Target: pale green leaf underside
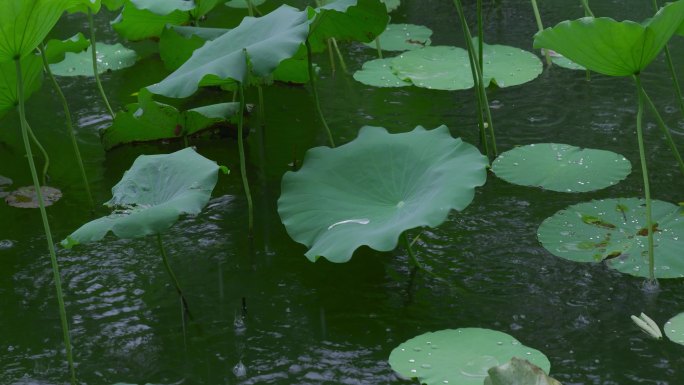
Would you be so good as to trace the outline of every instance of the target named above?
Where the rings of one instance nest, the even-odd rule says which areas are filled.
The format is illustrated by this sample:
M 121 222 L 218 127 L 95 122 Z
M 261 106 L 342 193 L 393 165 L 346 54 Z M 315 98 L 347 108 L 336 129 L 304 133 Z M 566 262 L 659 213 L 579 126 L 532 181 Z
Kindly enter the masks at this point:
M 190 58 L 195 50 L 203 46 L 207 40 L 212 40 L 226 33 L 228 29 L 194 27 L 182 26 L 167 26 L 162 33 L 159 43 L 159 52 L 165 66 L 171 70 L 175 70 Z
M 488 370 L 488 376 L 485 380 L 483 385 L 562 385 L 560 382 L 548 376 L 542 369 L 526 360 L 521 358 L 513 357 L 510 361 L 498 366 L 493 367 Z
M 423 334 L 407 341 L 392 350 L 389 359 L 390 366 L 403 377 L 410 378 L 418 378 L 422 384 L 433 385 L 453 384 L 458 385 L 482 385 L 491 367 L 503 364 L 515 357 L 526 359 L 546 372 L 550 371 L 550 363 L 544 354 L 537 350 L 525 346 L 508 334 L 493 330 L 477 328 L 460 328 L 443 330 Z
M 615 184 L 627 177 L 631 171 L 631 165 L 629 161 L 619 154 L 608 151 L 592 149 L 584 149 L 566 144 L 546 143 L 538 143 L 515 148 L 501 154 L 492 164 L 492 171 L 499 177 L 511 183 L 526 186 L 532 186 L 554 191 L 565 192 L 584 192 L 598 190 Z
M 101 43 L 97 43 L 97 68 L 99 73 L 118 70 L 130 67 L 134 65 L 137 59 L 137 53 L 134 51 L 125 47 L 119 43 L 112 45 Z M 94 76 L 93 72 L 91 47 L 89 44 L 87 49 L 78 53 L 70 52 L 66 52 L 63 60 L 50 66 L 51 71 L 58 76 Z
M 432 30 L 424 26 L 411 24 L 389 24 L 383 33 L 378 37 L 381 49 L 387 51 L 405 51 L 418 49 L 430 45 L 431 41 Z M 369 43 L 365 43 L 366 46 L 375 49 L 376 45 L 375 41 Z
M 680 313 L 672 318 L 666 322 L 663 328 L 665 334 L 671 341 L 684 346 L 684 313 Z
M 366 126 L 361 129 L 358 138 L 338 148 L 318 147 L 307 151 L 302 167 L 299 171 L 286 173 L 282 181 L 282 192 L 278 202 L 278 211 L 289 235 L 296 241 L 309 247 L 306 256 L 314 262 L 320 255 L 333 262 L 347 262 L 358 247 L 366 245 L 380 252 L 395 249 L 400 234 L 406 230 L 423 226 L 436 227 L 444 221 L 451 210 L 463 210 L 473 199 L 475 187 L 483 185 L 485 181 L 487 160 L 475 147 L 452 137 L 445 125 L 429 131 L 419 126 L 411 132 L 390 135 L 384 128 Z
M 364 84 L 376 87 L 404 87 L 413 85 L 412 83 L 401 79 L 392 72 L 391 67 L 391 58 L 387 59 L 376 59 L 365 62 L 360 70 L 356 71 L 353 75 L 354 79 Z
M 590 201 L 574 205 L 558 212 L 544 221 L 538 229 L 538 238 L 542 245 L 551 253 L 562 258 L 578 262 L 595 262 L 606 261 L 606 265 L 621 272 L 640 277 L 648 277 L 648 254 L 647 229 L 645 221 L 645 203 L 643 199 L 629 198 Z M 664 201 L 652 200 L 652 215 L 655 226 L 654 236 L 655 246 L 655 277 L 660 278 L 679 278 L 684 276 L 684 209 Z
M 185 12 L 193 10 L 195 7 L 195 2 L 186 0 L 130 0 L 131 3 L 137 8 L 141 10 L 146 10 L 158 15 L 164 16 L 172 13 L 176 11 L 180 11 Z
M 0 62 L 0 117 L 4 116 L 8 111 L 15 109 L 18 102 L 16 67 L 14 61 Z M 24 88 L 24 99 L 27 100 L 30 96 L 41 88 L 43 77 L 43 65 L 42 60 L 39 56 L 33 55 L 28 55 L 21 59 L 21 65 Z
M 665 6 L 652 18 L 641 24 L 630 21 L 619 22 L 609 18 L 595 18 L 587 17 L 572 21 L 564 21 L 552 28 L 548 28 L 535 35 L 534 47 L 552 49 L 576 63 L 596 72 L 612 76 L 630 76 L 643 70 L 653 60 L 684 21 L 684 1 L 680 0 Z
M 137 158 L 130 169 L 126 172 L 120 182 L 112 188 L 113 198 L 104 204 L 116 210 L 113 214 L 92 221 L 84 225 L 67 237 L 61 244 L 65 247 L 71 247 L 78 244 L 102 240 L 110 231 L 120 238 L 135 238 L 162 233 L 174 224 L 181 214 L 198 214 L 208 202 L 218 177 L 218 164 L 198 154 L 190 147 L 171 154 L 159 155 L 142 155 Z

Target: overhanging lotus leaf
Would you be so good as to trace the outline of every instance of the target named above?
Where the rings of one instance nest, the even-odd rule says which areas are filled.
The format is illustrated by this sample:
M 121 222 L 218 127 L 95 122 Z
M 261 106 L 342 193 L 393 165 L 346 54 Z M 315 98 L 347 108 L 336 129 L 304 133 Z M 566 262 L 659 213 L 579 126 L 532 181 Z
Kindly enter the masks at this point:
M 475 187 L 483 185 L 486 179 L 487 159 L 473 146 L 451 136 L 445 125 L 429 131 L 419 126 L 409 133 L 389 134 L 384 128 L 366 126 L 361 129 L 358 138 L 338 148 L 318 147 L 308 151 L 300 171 L 286 173 L 282 181 L 282 192 L 278 204 L 279 215 L 290 236 L 296 241 L 309 247 L 306 256 L 314 262 L 320 255 L 333 262 L 347 262 L 358 247 L 365 245 L 379 251 L 389 251 L 396 247 L 399 236 L 406 230 L 423 226 L 435 227 L 443 223 L 451 210 L 463 210 L 473 199 Z
M 171 154 L 139 156 L 117 185 L 112 188 L 113 198 L 104 204 L 115 210 L 113 214 L 92 221 L 84 225 L 67 237 L 61 244 L 65 247 L 71 247 L 78 244 L 102 240 L 110 231 L 120 238 L 135 238 L 162 233 L 174 224 L 181 214 L 198 214 L 208 202 L 218 177 L 219 166 L 214 162 L 198 154 L 190 147 Z
M 550 370 L 550 363 L 544 354 L 539 351 L 525 346 L 508 334 L 493 330 L 477 328 L 460 328 L 443 330 L 422 334 L 407 341 L 392 350 L 389 359 L 390 367 L 404 377 L 409 378 L 418 378 L 421 384 L 434 385 L 454 384 L 459 385 L 482 385 L 488 375 L 488 369 L 506 363 L 514 357 L 523 358 L 546 372 Z

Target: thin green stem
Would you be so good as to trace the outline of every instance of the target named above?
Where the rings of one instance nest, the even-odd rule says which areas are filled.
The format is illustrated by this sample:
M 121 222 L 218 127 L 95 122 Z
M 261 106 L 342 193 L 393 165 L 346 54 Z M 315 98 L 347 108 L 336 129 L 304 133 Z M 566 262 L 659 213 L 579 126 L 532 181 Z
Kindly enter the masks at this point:
M 669 147 L 674 156 L 678 163 L 682 175 L 684 175 L 684 162 L 677 147 L 671 134 L 662 117 L 658 111 L 656 106 L 643 88 L 642 89 L 642 93 L 644 98 L 655 117 L 658 125 L 665 136 Z
M 65 115 L 67 130 L 71 140 L 73 150 L 79 167 L 85 190 L 87 194 L 91 210 L 94 210 L 95 207 L 83 162 L 73 126 L 72 116 L 71 116 L 67 101 L 54 75 L 51 71 L 48 61 L 47 61 L 45 45 L 42 43 L 40 50 L 44 68 L 50 79 L 54 89 L 60 99 Z
M 643 180 L 646 204 L 646 216 L 648 239 L 649 274 L 649 281 L 655 281 L 654 264 L 654 245 L 653 234 L 652 213 L 650 187 L 643 135 L 642 122 L 643 115 L 644 93 L 638 73 L 634 78 L 638 95 L 637 126 L 637 135 Z
M 531 0 L 534 15 L 538 29 L 539 33 L 540 32 L 544 30 L 540 14 L 536 0 Z M 550 66 L 552 65 L 552 61 L 547 49 L 543 49 L 547 65 Z
M 483 25 L 482 4 L 482 0 L 477 0 L 476 5 L 477 22 L 478 36 L 478 53 L 479 73 L 483 73 L 483 46 L 484 38 Z
M 381 60 L 383 57 L 381 45 L 379 37 L 376 37 L 375 42 L 375 44 L 378 55 L 378 56 Z
M 40 212 L 49 251 L 51 262 L 61 325 L 70 375 L 70 381 L 72 385 L 77 385 L 76 376 L 68 323 L 64 301 L 58 263 L 56 253 L 40 185 L 37 172 L 34 161 L 28 135 L 29 130 L 26 119 L 24 100 L 24 88 L 21 68 L 20 59 L 16 57 L 15 64 L 17 79 L 17 94 L 19 102 L 18 106 L 22 136 L 31 174 L 32 179 L 39 205 Z
M 335 75 L 336 69 L 336 62 L 335 64 L 334 56 L 331 39 L 327 39 L 328 51 L 329 59 L 331 66 L 331 71 L 333 76 Z
M 405 247 L 407 251 L 409 258 L 410 261 L 413 265 L 421 270 L 425 270 L 421 263 L 418 261 L 415 255 L 411 246 L 413 244 L 409 241 L 408 236 L 406 230 L 402 235 Z
M 251 1 L 252 0 L 246 0 L 247 7 L 248 13 L 249 16 L 254 17 L 254 7 Z
M 348 69 L 346 63 L 342 54 L 338 46 L 337 42 L 335 38 L 331 38 L 332 43 L 337 56 L 339 60 L 341 69 L 344 73 L 348 73 Z
M 167 254 L 164 247 L 161 234 L 156 234 L 157 242 L 160 253 L 162 257 L 163 264 L 174 285 L 177 292 L 180 297 L 183 304 L 185 310 L 187 314 L 190 314 L 189 307 L 176 276 L 171 268 L 170 263 L 169 265 Z
M 308 70 L 310 82 L 314 99 L 315 107 L 321 121 L 326 131 L 330 145 L 334 148 L 335 146 L 333 138 L 331 131 L 323 114 L 321 109 L 320 102 L 317 89 L 316 87 L 315 74 L 313 67 L 312 51 L 308 38 L 305 42 L 307 52 Z
M 261 127 L 265 126 L 265 107 L 264 102 L 263 87 L 260 85 L 257 86 L 258 94 L 258 102 L 259 106 L 258 110 L 259 114 L 259 120 L 261 123 Z
M 45 160 L 45 163 L 43 167 L 42 174 L 42 185 L 46 185 L 47 178 L 47 174 L 49 169 L 50 163 L 49 155 L 37 138 L 35 134 L 30 126 L 26 120 L 25 124 L 31 139 L 42 154 Z
M 585 14 L 590 17 L 595 17 L 593 12 L 591 10 L 588 3 L 588 0 L 581 0 L 582 5 L 585 11 Z
M 243 134 L 245 101 L 244 92 L 244 86 L 241 81 L 238 85 L 238 94 L 240 105 L 238 116 L 238 144 L 240 163 L 240 168 L 242 180 L 248 206 L 248 226 L 249 236 L 253 237 L 253 224 L 254 220 L 253 215 L 253 206 L 246 168 L 246 160 L 245 156 Z
M 106 95 L 103 87 L 100 80 L 97 65 L 97 58 L 96 41 L 95 30 L 92 12 L 89 7 L 88 12 L 88 19 L 90 32 L 90 36 L 91 50 L 92 60 L 93 72 L 98 89 L 109 113 L 113 119 L 116 116 L 110 104 Z

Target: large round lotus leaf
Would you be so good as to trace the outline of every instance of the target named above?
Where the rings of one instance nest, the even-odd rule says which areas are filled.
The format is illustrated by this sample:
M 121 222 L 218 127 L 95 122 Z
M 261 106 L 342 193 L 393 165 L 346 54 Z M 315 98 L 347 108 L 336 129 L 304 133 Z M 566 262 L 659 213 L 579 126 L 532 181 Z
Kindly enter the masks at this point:
M 11 206 L 19 208 L 39 208 L 39 203 L 37 194 L 34 186 L 25 186 L 9 193 L 5 198 L 6 203 Z M 47 207 L 58 201 L 62 196 L 62 192 L 57 188 L 46 186 L 41 186 L 41 191 L 44 204 Z
M 406 52 L 397 57 L 391 59 L 391 66 L 393 71 L 399 78 L 410 82 L 419 87 L 443 90 L 461 90 L 473 87 L 473 83 L 467 51 L 461 48 L 446 46 L 432 46 Z
M 231 0 L 227 2 L 226 1 L 225 5 L 232 8 L 239 8 L 244 9 L 248 8 L 248 5 L 247 0 Z M 252 6 L 259 6 L 263 4 L 267 0 L 251 0 L 250 2 Z
M 666 336 L 672 341 L 679 344 L 684 345 L 684 313 L 680 313 L 669 320 L 665 324 L 663 328 Z
M 542 369 L 526 360 L 514 357 L 510 361 L 498 366 L 493 367 L 488 370 L 488 377 L 484 380 L 484 385 L 562 385 L 560 382 L 548 376 Z
M 12 61 L 0 62 L 0 118 L 9 111 L 15 110 L 18 102 L 16 64 Z M 24 89 L 24 100 L 27 100 L 32 94 L 40 89 L 42 85 L 43 75 L 43 64 L 40 56 L 34 55 L 28 55 L 20 59 Z
M 110 231 L 120 238 L 134 238 L 162 233 L 174 224 L 181 214 L 198 214 L 208 202 L 218 177 L 219 166 L 214 162 L 198 154 L 190 147 L 171 154 L 161 155 L 142 155 L 138 157 L 119 183 L 112 188 L 113 198 L 104 204 L 116 210 L 113 214 L 92 221 L 82 226 L 60 243 L 65 247 L 71 247 L 77 244 L 102 240 Z
M 586 192 L 600 189 L 613 185 L 622 180 L 631 172 L 631 163 L 621 155 L 608 151 L 592 149 L 584 149 L 566 144 L 546 143 L 538 143 L 515 148 L 501 154 L 492 164 L 492 171 L 499 177 L 511 183 L 526 186 L 534 186 L 549 190 L 563 192 Z
M 136 52 L 125 47 L 119 43 L 112 45 L 101 43 L 97 43 L 97 63 L 98 73 L 103 73 L 107 71 L 117 70 L 129 67 L 135 64 L 137 57 Z M 87 50 L 78 53 L 66 52 L 64 60 L 58 63 L 50 65 L 50 68 L 55 75 L 60 76 L 94 76 L 93 73 L 91 46 L 88 46 Z
M 543 222 L 538 231 L 538 237 L 543 246 L 554 255 L 577 262 L 596 262 L 605 261 L 608 266 L 621 272 L 642 277 L 648 277 L 648 247 L 644 200 L 635 198 L 623 198 L 591 201 L 574 205 L 558 212 Z M 652 200 L 652 214 L 654 231 L 655 277 L 660 278 L 679 278 L 684 276 L 684 209 L 667 202 Z
M 482 385 L 490 368 L 506 363 L 514 357 L 524 358 L 548 373 L 550 366 L 550 362 L 543 353 L 520 344 L 516 339 L 505 333 L 488 329 L 474 328 L 462 328 L 453 330 L 444 330 L 426 333 L 408 340 L 392 350 L 389 359 L 390 367 L 401 375 L 407 378 L 418 378 L 422 384 L 433 385 L 453 384 L 458 385 Z
M 366 126 L 361 129 L 358 138 L 338 148 L 318 147 L 308 151 L 301 170 L 284 174 L 278 209 L 282 221 L 292 239 L 309 247 L 306 256 L 313 261 L 322 256 L 333 262 L 347 262 L 358 247 L 365 245 L 380 251 L 388 251 L 395 248 L 402 231 L 423 226 L 435 227 L 442 223 L 452 209 L 463 210 L 473 199 L 475 187 L 483 185 L 486 178 L 487 159 L 473 146 L 451 136 L 445 125 L 429 131 L 419 126 L 409 133 L 389 134 L 384 128 Z
M 493 45 L 483 44 L 483 74 L 485 87 L 494 82 L 500 88 L 518 85 L 526 83 L 536 78 L 541 74 L 543 67 L 541 60 L 533 53 L 515 47 L 500 45 Z M 477 39 L 475 38 L 474 43 L 477 47 Z
M 364 84 L 376 87 L 400 87 L 411 86 L 412 83 L 401 79 L 392 72 L 390 68 L 391 59 L 375 59 L 364 63 L 361 70 L 357 71 L 353 74 L 354 79 Z
M 411 24 L 388 24 L 384 32 L 379 37 L 381 49 L 388 51 L 405 51 L 418 49 L 430 45 L 431 41 L 432 30 L 424 26 Z M 376 42 L 364 43 L 369 47 L 376 48 Z
M 558 52 L 573 61 L 593 71 L 612 76 L 629 76 L 641 72 L 658 54 L 684 21 L 684 1 L 676 1 L 661 8 L 654 17 L 640 24 L 632 21 L 619 22 L 609 18 L 597 18 L 587 17 L 572 21 L 564 21 L 552 28 L 548 28 L 535 35 L 534 47 L 551 49 Z

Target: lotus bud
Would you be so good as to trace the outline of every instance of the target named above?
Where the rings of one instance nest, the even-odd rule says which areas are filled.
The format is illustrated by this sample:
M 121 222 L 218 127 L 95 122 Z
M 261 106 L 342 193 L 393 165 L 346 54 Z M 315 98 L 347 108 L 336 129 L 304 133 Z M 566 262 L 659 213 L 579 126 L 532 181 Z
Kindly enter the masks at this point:
M 631 318 L 633 322 L 647 334 L 652 337 L 656 339 L 662 339 L 662 333 L 660 329 L 656 323 L 649 317 L 642 312 L 639 317 L 632 315 Z

